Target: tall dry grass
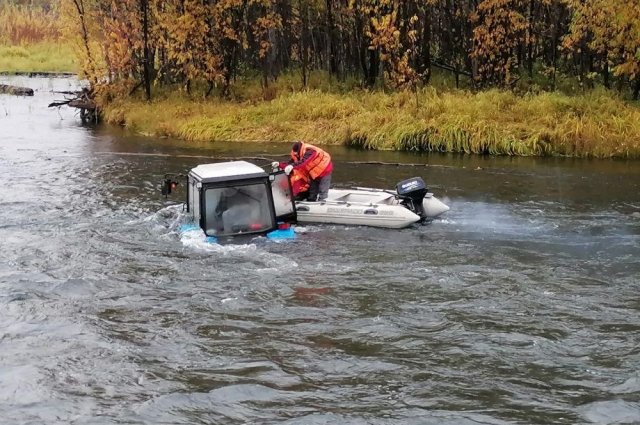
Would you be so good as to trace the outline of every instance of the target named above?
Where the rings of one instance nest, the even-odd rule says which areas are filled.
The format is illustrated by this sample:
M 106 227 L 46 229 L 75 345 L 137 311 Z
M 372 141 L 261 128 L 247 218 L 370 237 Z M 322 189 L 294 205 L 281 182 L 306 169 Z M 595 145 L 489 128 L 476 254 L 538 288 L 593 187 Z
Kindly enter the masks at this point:
M 60 21 L 55 8 L 51 9 L 47 9 L 40 7 L 14 4 L 5 0 L 0 0 L 0 44 L 11 45 L 19 45 L 40 43 L 46 41 L 50 42 L 59 40 L 61 35 Z
M 5 0 L 0 0 L 0 72 L 14 73 L 19 72 L 76 72 L 78 67 L 76 57 L 70 44 L 62 40 L 62 26 L 56 6 L 57 2 L 45 2 L 41 5 L 32 2 L 28 5 L 21 5 Z
M 177 137 L 190 141 L 287 141 L 301 139 L 320 144 L 344 144 L 367 149 L 432 151 L 508 155 L 558 155 L 606 158 L 640 158 L 640 109 L 637 103 L 628 103 L 603 90 L 596 90 L 583 95 L 570 96 L 554 93 L 518 96 L 506 91 L 493 90 L 477 93 L 460 90 L 423 89 L 416 94 L 372 92 L 353 90 L 330 94 L 320 89 L 303 91 L 284 86 L 275 86 L 279 96 L 270 101 L 202 99 L 194 100 L 183 94 L 161 94 L 151 103 L 131 99 L 114 102 L 105 107 L 104 114 L 108 122 L 121 124 L 136 132 L 149 135 Z

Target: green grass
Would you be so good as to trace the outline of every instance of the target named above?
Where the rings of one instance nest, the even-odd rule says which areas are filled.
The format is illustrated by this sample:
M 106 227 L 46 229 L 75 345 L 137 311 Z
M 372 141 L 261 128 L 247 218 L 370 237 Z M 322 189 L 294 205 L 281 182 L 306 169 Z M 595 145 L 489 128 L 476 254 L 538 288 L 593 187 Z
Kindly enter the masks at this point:
M 245 100 L 259 95 L 251 84 L 239 84 L 233 100 L 191 98 L 178 92 L 160 94 L 150 103 L 134 99 L 115 101 L 104 108 L 104 117 L 108 122 L 121 124 L 135 132 L 148 135 L 177 137 L 190 141 L 288 141 L 300 139 L 319 144 L 344 144 L 368 149 L 433 151 L 507 155 L 557 155 L 606 158 L 640 158 L 640 109 L 637 103 L 629 103 L 604 90 L 595 90 L 582 95 L 570 96 L 554 93 L 519 96 L 507 91 L 493 90 L 476 93 L 464 90 L 425 88 L 416 93 L 388 93 L 349 88 L 326 92 L 321 89 L 302 91 L 290 81 L 279 81 L 274 85 L 278 96 L 270 101 Z
M 78 68 L 77 61 L 71 47 L 63 43 L 55 42 L 40 42 L 40 43 L 29 45 L 0 45 L 0 72 L 9 73 L 32 72 L 77 72 Z

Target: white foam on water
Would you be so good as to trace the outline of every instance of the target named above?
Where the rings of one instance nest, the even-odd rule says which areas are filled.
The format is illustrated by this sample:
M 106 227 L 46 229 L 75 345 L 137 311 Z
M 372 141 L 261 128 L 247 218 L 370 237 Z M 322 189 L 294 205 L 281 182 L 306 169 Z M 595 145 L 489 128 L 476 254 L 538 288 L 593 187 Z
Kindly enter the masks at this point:
M 293 226 L 294 230 L 297 234 L 312 233 L 318 232 L 322 231 L 323 227 L 316 225 L 303 225 L 305 226 L 299 225 L 295 225 L 297 226 Z
M 199 228 L 197 229 L 189 230 L 185 231 L 180 234 L 180 240 L 184 246 L 195 250 L 202 251 L 219 253 L 223 254 L 240 253 L 244 254 L 258 251 L 256 243 L 242 244 L 228 244 L 222 245 L 208 240 L 204 232 Z

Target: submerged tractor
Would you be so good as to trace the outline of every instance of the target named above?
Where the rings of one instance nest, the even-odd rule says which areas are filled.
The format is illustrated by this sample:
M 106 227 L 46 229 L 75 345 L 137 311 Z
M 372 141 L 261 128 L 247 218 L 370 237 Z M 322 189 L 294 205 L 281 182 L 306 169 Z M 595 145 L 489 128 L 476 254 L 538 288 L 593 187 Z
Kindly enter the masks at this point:
M 199 165 L 189 171 L 186 177 L 187 190 L 186 209 L 207 236 L 215 238 L 243 235 L 260 235 L 279 230 L 288 230 L 287 223 L 295 222 L 296 216 L 292 192 L 288 177 L 284 172 L 268 173 L 256 165 L 245 161 L 234 161 Z M 163 193 L 169 195 L 177 183 L 173 175 L 167 175 L 164 182 Z
M 198 165 L 189 171 L 186 176 L 186 206 L 193 219 L 208 237 L 216 239 L 244 235 L 291 238 L 294 234 L 289 224 L 298 222 L 313 223 L 325 223 L 393 228 L 403 228 L 419 222 L 430 221 L 450 208 L 440 201 L 429 191 L 422 178 L 416 177 L 399 182 L 394 190 L 388 190 L 356 187 L 351 189 L 330 189 L 327 199 L 320 201 L 296 201 L 288 175 L 280 170 L 268 172 L 254 164 L 244 161 L 233 161 Z M 178 183 L 176 175 L 165 175 L 163 193 L 168 196 Z

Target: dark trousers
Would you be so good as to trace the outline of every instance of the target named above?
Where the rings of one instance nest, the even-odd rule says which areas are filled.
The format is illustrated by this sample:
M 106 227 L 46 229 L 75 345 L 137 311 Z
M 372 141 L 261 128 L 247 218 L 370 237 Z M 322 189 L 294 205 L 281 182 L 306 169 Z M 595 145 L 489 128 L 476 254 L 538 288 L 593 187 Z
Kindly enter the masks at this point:
M 311 180 L 309 186 L 309 194 L 308 201 L 321 201 L 327 198 L 330 185 L 331 181 L 331 172 L 328 175 Z

